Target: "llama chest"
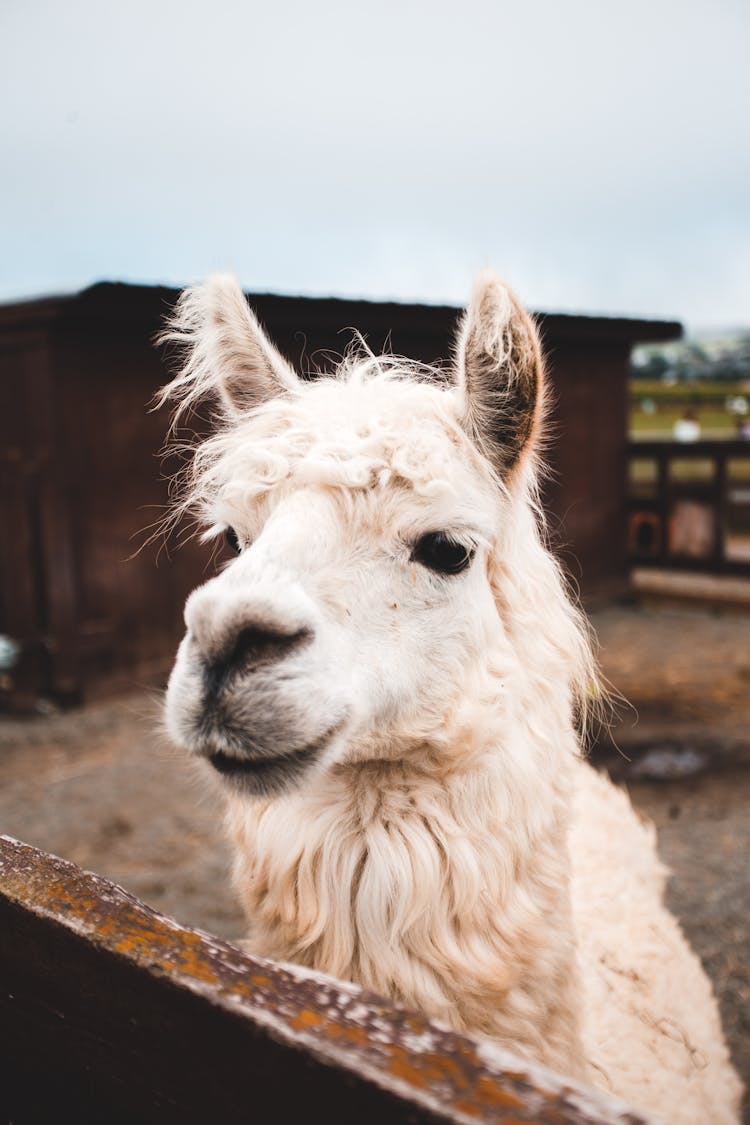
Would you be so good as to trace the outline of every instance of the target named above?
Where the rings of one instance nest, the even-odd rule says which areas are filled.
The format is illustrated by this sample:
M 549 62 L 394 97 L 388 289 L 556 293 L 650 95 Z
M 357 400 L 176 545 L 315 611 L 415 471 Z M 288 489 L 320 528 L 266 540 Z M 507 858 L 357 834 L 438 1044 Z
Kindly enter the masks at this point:
M 251 811 L 240 805 L 230 808 L 229 824 L 237 849 L 235 881 L 250 923 L 250 947 L 259 954 L 294 961 L 371 988 L 443 1019 L 457 1028 L 478 1030 L 502 1039 L 505 1021 L 517 1028 L 513 1013 L 516 1004 L 528 1005 L 531 991 L 543 998 L 553 979 L 569 972 L 571 956 L 563 924 L 568 912 L 564 843 L 552 819 L 549 833 L 531 849 L 477 810 L 477 793 L 472 795 L 473 818 L 460 819 L 446 803 L 443 786 L 425 784 L 421 790 L 369 788 L 364 795 L 341 791 L 338 799 L 300 807 L 296 798 Z M 549 951 L 550 919 L 554 919 L 555 951 Z M 534 1021 L 529 1021 L 529 1034 L 539 1052 Z

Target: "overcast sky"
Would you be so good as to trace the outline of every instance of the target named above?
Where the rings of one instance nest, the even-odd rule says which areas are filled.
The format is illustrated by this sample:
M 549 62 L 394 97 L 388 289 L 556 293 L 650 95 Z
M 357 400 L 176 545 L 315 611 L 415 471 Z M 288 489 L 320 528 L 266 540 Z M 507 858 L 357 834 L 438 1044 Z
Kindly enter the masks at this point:
M 233 269 L 247 290 L 461 303 L 477 270 L 491 264 L 507 277 L 531 306 L 541 309 L 676 317 L 693 326 L 750 325 L 750 2 L 746 0 L 479 0 L 323 1 L 189 0 L 0 0 L 0 116 L 3 156 L 0 184 L 0 300 L 76 289 L 103 278 L 185 285 L 216 269 Z

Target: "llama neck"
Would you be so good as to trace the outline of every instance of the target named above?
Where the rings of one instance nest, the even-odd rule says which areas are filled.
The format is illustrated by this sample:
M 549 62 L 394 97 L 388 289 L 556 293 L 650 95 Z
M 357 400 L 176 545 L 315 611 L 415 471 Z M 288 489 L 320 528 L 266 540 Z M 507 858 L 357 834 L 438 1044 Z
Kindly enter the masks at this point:
M 238 849 L 235 876 L 251 926 L 251 945 L 258 953 L 301 963 L 376 990 L 462 1030 L 477 1031 L 570 1071 L 578 1065 L 578 1039 L 569 995 L 575 977 L 566 844 L 569 746 L 545 742 L 546 730 L 532 729 L 520 714 L 501 731 L 481 717 L 469 730 L 463 720 L 453 724 L 453 757 L 442 744 L 393 748 L 391 759 L 353 762 L 320 774 L 307 789 L 259 807 L 233 802 L 228 821 Z

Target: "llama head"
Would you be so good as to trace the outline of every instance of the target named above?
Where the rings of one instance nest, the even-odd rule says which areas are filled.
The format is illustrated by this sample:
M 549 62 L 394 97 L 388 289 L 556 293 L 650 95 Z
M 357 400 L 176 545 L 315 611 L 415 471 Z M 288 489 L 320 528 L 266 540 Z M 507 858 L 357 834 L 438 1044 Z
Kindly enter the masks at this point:
M 250 794 L 274 794 L 303 779 L 308 771 L 337 768 L 351 760 L 403 754 L 407 746 L 438 744 L 457 699 L 481 681 L 493 660 L 512 681 L 518 660 L 498 590 L 510 559 L 522 585 L 538 564 L 549 569 L 530 504 L 543 375 L 537 331 L 511 292 L 493 274 L 482 277 L 461 326 L 450 380 L 394 357 L 351 356 L 332 377 L 301 381 L 266 337 L 234 282 L 220 277 L 183 294 L 164 339 L 185 347 L 185 365 L 162 397 L 177 397 L 180 409 L 212 394 L 220 410 L 217 432 L 195 450 L 185 505 L 198 509 L 209 537 L 227 535 L 238 555 L 222 572 L 193 593 L 185 606 L 186 629 L 167 691 L 167 727 L 174 740 L 211 763 L 235 790 Z

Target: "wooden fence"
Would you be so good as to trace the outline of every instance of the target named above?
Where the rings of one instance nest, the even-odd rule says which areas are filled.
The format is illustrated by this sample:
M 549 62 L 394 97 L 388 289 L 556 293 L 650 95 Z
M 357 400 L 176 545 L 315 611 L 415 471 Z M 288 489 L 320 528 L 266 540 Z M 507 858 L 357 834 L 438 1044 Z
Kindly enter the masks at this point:
M 325 1121 L 327 1125 L 463 1122 L 636 1125 L 648 1120 L 616 1100 L 584 1088 L 509 1053 L 450 1032 L 358 988 L 298 969 L 248 957 L 238 947 L 163 917 L 120 888 L 71 864 L 7 837 L 0 837 L 0 1104 L 4 1121 L 22 1122 L 202 1123 Z
M 720 440 L 685 443 L 670 441 L 632 441 L 629 445 L 629 555 L 632 562 L 642 566 L 680 568 L 727 574 L 750 574 L 750 442 Z

